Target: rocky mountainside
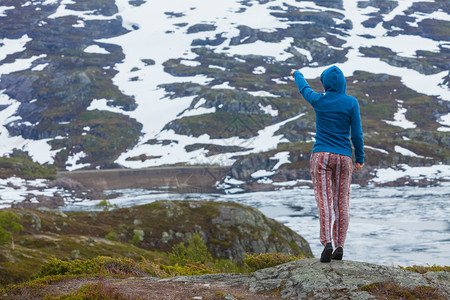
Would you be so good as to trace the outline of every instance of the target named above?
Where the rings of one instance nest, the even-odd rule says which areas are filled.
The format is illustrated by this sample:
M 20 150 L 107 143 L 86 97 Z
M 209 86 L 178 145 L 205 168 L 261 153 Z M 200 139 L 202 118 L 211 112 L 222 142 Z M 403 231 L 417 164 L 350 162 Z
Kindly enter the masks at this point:
M 290 68 L 301 69 L 314 89 L 321 90 L 318 77 L 325 68 L 334 64 L 340 67 L 347 77 L 348 92 L 359 100 L 365 136 L 367 162 L 372 168 L 366 182 L 377 176 L 377 170 L 387 167 L 449 165 L 449 106 L 450 94 L 450 4 L 444 0 L 432 1 L 300 1 L 260 0 L 228 1 L 219 4 L 208 1 L 178 1 L 169 5 L 163 1 L 105 0 L 99 1 L 77 0 L 3 0 L 0 5 L 0 155 L 8 155 L 14 148 L 26 151 L 39 163 L 54 164 L 58 170 L 128 167 L 133 168 L 177 164 L 232 165 L 230 177 L 224 182 L 229 185 L 237 180 L 251 182 L 293 181 L 307 178 L 307 165 L 314 138 L 315 124 L 313 111 L 301 97 L 289 76 Z M 432 178 L 449 179 L 447 172 L 427 170 Z

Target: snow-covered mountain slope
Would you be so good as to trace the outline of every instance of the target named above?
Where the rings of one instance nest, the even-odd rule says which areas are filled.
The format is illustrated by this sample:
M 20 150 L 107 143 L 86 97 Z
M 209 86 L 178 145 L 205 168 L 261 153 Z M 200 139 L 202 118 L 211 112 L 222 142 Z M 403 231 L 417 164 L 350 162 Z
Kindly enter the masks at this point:
M 383 166 L 400 163 L 424 165 L 441 162 L 448 163 L 449 131 L 450 72 L 450 5 L 448 1 L 397 1 L 381 0 L 359 1 L 231 0 L 227 1 L 193 0 L 152 1 L 138 0 L 49 0 L 33 1 L 1 0 L 0 9 L 0 155 L 5 155 L 15 148 L 26 150 L 40 163 L 55 163 L 60 169 L 99 168 L 122 166 L 134 168 L 180 163 L 229 165 L 252 157 L 256 152 L 270 161 L 245 168 L 273 171 L 281 166 L 281 156 L 294 167 L 301 167 L 314 139 L 313 112 L 300 97 L 289 74 L 291 68 L 300 69 L 314 88 L 320 89 L 318 77 L 325 68 L 333 64 L 339 66 L 348 78 L 348 92 L 360 100 L 369 164 Z M 236 177 L 247 178 L 237 166 Z

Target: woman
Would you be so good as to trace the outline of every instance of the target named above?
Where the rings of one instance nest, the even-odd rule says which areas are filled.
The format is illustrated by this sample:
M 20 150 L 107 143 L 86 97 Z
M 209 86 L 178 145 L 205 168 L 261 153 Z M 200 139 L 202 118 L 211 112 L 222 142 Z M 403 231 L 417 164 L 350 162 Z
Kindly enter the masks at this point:
M 315 141 L 310 162 L 310 170 L 318 209 L 320 225 L 320 240 L 324 248 L 321 257 L 321 262 L 329 262 L 333 259 L 341 260 L 343 256 L 343 249 L 349 222 L 349 196 L 352 171 L 361 169 L 364 165 L 363 137 L 359 107 L 357 100 L 353 97 L 346 94 L 346 84 L 344 75 L 338 67 L 333 66 L 323 71 L 320 78 L 326 93 L 315 93 L 298 70 L 292 70 L 291 75 L 295 80 L 299 91 L 307 102 L 314 108 L 316 119 L 316 130 Z M 352 148 L 349 137 L 350 133 L 355 152 L 356 161 L 354 167 L 352 163 Z M 332 229 L 332 214 L 331 209 L 333 203 L 335 219 Z M 335 248 L 333 253 L 332 238 Z

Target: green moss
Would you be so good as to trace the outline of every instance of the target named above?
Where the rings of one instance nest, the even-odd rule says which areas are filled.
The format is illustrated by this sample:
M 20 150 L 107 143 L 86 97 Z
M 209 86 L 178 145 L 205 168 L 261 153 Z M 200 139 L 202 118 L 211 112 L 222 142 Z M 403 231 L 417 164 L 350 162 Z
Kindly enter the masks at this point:
M 41 165 L 33 161 L 31 157 L 25 152 L 18 150 L 13 150 L 12 154 L 8 157 L 0 157 L 0 178 L 7 178 L 15 176 L 20 177 L 26 179 L 38 179 L 36 178 L 55 179 L 56 175 L 55 166 L 47 164 Z
M 424 19 L 424 20 L 418 23 L 418 25 L 423 35 L 437 41 L 450 41 L 450 22 L 446 20 L 432 19 Z
M 68 294 L 57 296 L 48 296 L 44 298 L 50 300 L 81 300 L 86 299 L 107 300 L 111 299 L 118 300 L 125 300 L 130 298 L 121 296 L 117 288 L 106 285 L 102 283 L 93 283 L 84 286 L 74 292 Z
M 75 279 L 77 278 L 86 277 L 86 275 L 81 276 L 79 275 L 58 275 L 56 276 L 48 276 L 40 278 L 30 280 L 19 284 L 14 285 L 10 285 L 0 289 L 0 294 L 2 298 L 7 299 L 28 299 L 36 297 L 37 298 L 42 298 L 46 297 L 44 290 L 47 285 L 65 280 Z
M 233 113 L 218 111 L 217 113 L 205 114 L 197 116 L 185 117 L 171 122 L 164 128 L 171 129 L 180 134 L 191 135 L 197 137 L 207 132 L 211 138 L 224 138 L 240 136 L 241 137 L 252 137 L 257 135 L 258 130 L 259 130 L 270 124 L 270 117 L 263 115 L 254 115 L 238 113 Z
M 302 255 L 296 256 L 291 255 L 287 255 L 280 253 L 262 253 L 260 254 L 246 254 L 243 262 L 252 272 L 261 269 L 273 267 L 281 264 L 296 260 L 302 259 L 306 258 Z
M 417 286 L 413 288 L 404 287 L 394 282 L 380 282 L 367 285 L 360 288 L 363 291 L 369 292 L 372 295 L 379 299 L 445 299 L 446 297 L 440 293 L 437 289 L 429 286 Z

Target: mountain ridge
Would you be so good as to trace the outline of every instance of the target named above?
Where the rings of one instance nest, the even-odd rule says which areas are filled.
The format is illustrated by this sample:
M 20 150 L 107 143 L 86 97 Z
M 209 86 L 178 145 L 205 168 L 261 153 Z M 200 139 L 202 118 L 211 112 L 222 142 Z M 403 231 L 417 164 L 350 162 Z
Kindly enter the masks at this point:
M 84 0 L 10 1 L 2 2 L 0 35 L 0 78 L 1 154 L 6 155 L 16 148 L 26 151 L 39 163 L 54 163 L 59 170 L 91 169 L 124 167 L 133 168 L 177 164 L 194 164 L 229 165 L 234 169 L 257 153 L 267 161 L 254 166 L 253 173 L 262 170 L 272 172 L 270 160 L 281 149 L 290 153 L 279 167 L 296 169 L 298 157 L 307 157 L 314 139 L 315 128 L 313 111 L 301 98 L 288 75 L 291 68 L 301 68 L 313 88 L 322 89 L 317 77 L 326 66 L 335 64 L 343 69 L 348 81 L 348 92 L 360 101 L 368 164 L 376 168 L 449 164 L 448 152 L 441 150 L 450 147 L 448 137 L 449 83 L 446 72 L 450 67 L 449 4 L 445 1 L 426 2 L 414 1 L 284 1 L 239 1 L 220 5 L 209 15 L 205 14 L 213 5 L 203 1 L 196 6 L 186 3 L 168 9 L 163 2 L 107 0 L 94 3 Z M 253 180 L 239 175 L 236 179 Z M 428 85 L 416 84 L 426 79 Z

